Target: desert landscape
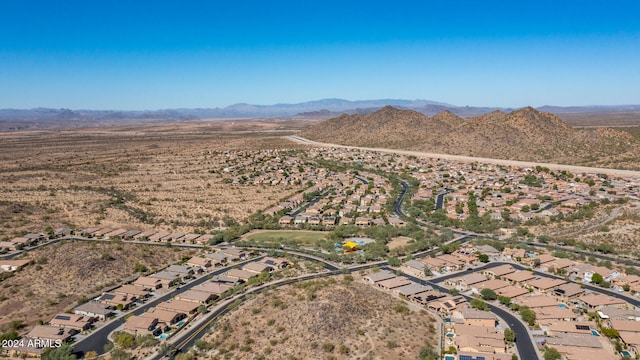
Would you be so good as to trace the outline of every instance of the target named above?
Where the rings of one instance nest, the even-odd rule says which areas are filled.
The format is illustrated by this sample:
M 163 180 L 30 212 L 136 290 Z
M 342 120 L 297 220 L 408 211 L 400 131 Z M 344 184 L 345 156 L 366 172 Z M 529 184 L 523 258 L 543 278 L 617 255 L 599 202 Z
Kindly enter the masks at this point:
M 190 250 L 157 246 L 120 243 L 72 242 L 63 241 L 28 253 L 20 259 L 31 261 L 32 265 L 25 268 L 13 276 L 0 282 L 0 328 L 5 329 L 11 321 L 19 321 L 29 328 L 39 321 L 46 321 L 56 314 L 65 312 L 82 301 L 86 301 L 122 283 L 135 279 L 138 275 L 135 268 L 139 264 L 151 271 L 157 270 L 190 254 Z
M 276 291 L 264 292 L 240 307 L 217 325 L 212 332 L 202 339 L 207 343 L 213 344 L 214 350 L 202 351 L 204 357 L 215 359 L 230 358 L 248 359 L 263 358 L 314 359 L 382 359 L 417 358 L 421 348 L 435 346 L 435 318 L 411 304 L 393 297 L 357 280 L 360 276 L 345 275 L 322 280 L 315 280 L 281 288 Z
M 302 146 L 282 138 L 282 134 L 291 134 L 298 126 L 298 122 L 258 121 L 244 120 L 181 124 L 171 124 L 48 131 L 4 132 L 0 136 L 0 240 L 33 231 L 42 231 L 48 227 L 56 228 L 60 226 L 83 227 L 98 225 L 145 229 L 154 228 L 191 232 L 196 229 L 205 231 L 227 225 L 232 221 L 239 221 L 258 210 L 263 210 L 302 188 L 294 185 L 270 186 L 267 192 L 264 186 L 226 184 L 222 170 L 228 165 L 220 154 L 230 150 L 298 148 Z

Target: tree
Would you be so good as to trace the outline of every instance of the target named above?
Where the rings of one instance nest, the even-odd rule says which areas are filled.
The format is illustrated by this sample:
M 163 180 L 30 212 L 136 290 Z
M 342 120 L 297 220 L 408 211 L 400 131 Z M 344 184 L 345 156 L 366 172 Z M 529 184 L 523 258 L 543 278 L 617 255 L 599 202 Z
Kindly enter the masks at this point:
M 129 360 L 131 359 L 131 355 L 125 351 L 121 349 L 116 349 L 111 352 L 111 359 L 114 360 Z
M 389 257 L 388 260 L 389 265 L 394 266 L 399 266 L 401 263 L 400 259 L 399 259 L 396 257 Z
M 148 271 L 147 267 L 145 265 L 138 263 L 134 266 L 134 271 L 142 273 Z
M 424 275 L 428 277 L 428 276 L 432 276 L 433 274 L 431 270 L 427 267 L 425 267 L 424 270 Z
M 131 348 L 135 345 L 136 341 L 135 336 L 126 332 L 122 331 L 121 331 L 116 334 L 116 335 L 114 339 L 114 343 L 120 347 L 125 348 Z
M 594 273 L 592 276 L 592 283 L 597 284 L 601 284 L 604 280 L 603 276 L 602 275 L 598 273 Z
M 485 254 L 479 254 L 478 256 L 478 260 L 483 263 L 488 263 L 489 261 L 489 256 Z
M 483 289 L 482 289 L 480 293 L 483 299 L 486 300 L 495 300 L 497 297 L 497 295 L 495 291 L 491 289 L 487 288 Z
M 504 338 L 507 343 L 513 343 L 515 340 L 515 333 L 512 329 L 508 328 L 507 327 L 504 331 Z
M 511 303 L 511 298 L 506 296 L 499 296 L 498 299 L 500 303 L 506 306 L 509 306 Z
M 550 347 L 546 347 L 544 353 L 544 360 L 561 360 L 562 356 L 559 351 L 554 348 Z
M 420 349 L 419 358 L 421 360 L 436 360 L 441 359 L 439 355 L 436 351 L 429 347 L 424 347 Z
M 480 299 L 476 298 L 473 298 L 470 303 L 471 307 L 480 310 L 487 310 L 488 308 L 486 303 Z
M 46 360 L 75 360 L 77 356 L 73 355 L 73 350 L 71 345 L 67 344 L 63 344 L 59 347 L 55 348 L 50 348 L 42 354 L 41 359 Z
M 525 321 L 528 325 L 532 326 L 535 324 L 536 318 L 536 314 L 529 308 L 525 306 L 523 306 L 519 308 L 519 312 L 523 321 Z
M 202 314 L 206 313 L 207 309 L 208 308 L 204 305 L 200 305 L 199 307 L 198 305 L 197 312 L 200 314 Z

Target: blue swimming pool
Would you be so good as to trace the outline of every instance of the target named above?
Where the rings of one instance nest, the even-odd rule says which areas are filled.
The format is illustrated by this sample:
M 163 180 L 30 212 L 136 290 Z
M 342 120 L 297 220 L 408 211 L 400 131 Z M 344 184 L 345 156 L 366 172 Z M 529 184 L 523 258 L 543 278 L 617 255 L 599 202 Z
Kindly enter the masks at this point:
M 447 333 L 446 336 L 450 338 L 452 338 L 456 335 L 453 333 Z
M 559 303 L 558 306 L 560 308 L 565 308 L 569 307 L 567 305 L 563 303 Z
M 448 354 L 449 355 L 445 355 L 444 359 L 447 360 L 453 360 L 457 359 L 455 357 L 455 355 L 452 355 Z
M 621 351 L 620 354 L 624 357 L 631 357 L 631 353 L 625 350 L 626 351 Z
M 599 336 L 601 335 L 597 332 L 599 331 L 593 330 L 591 330 L 592 335 L 595 336 Z
M 176 326 L 178 327 L 182 327 L 185 323 L 185 321 L 181 321 L 177 323 Z
M 161 339 L 167 339 L 169 336 L 169 334 L 164 333 L 159 336 Z

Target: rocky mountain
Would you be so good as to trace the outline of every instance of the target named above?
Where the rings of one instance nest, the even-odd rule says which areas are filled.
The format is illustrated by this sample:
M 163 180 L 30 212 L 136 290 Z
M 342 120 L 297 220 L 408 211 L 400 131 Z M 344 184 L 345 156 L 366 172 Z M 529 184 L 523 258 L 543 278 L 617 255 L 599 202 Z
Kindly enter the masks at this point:
M 317 141 L 369 147 L 385 147 L 472 156 L 537 161 L 555 161 L 567 163 L 582 163 L 626 153 L 638 145 L 630 134 L 608 128 L 588 129 L 575 129 L 553 114 L 527 107 L 507 113 L 497 110 L 478 116 L 464 119 L 447 110 L 430 117 L 413 110 L 403 110 L 388 106 L 369 115 L 344 115 L 324 121 L 302 132 L 301 136 Z

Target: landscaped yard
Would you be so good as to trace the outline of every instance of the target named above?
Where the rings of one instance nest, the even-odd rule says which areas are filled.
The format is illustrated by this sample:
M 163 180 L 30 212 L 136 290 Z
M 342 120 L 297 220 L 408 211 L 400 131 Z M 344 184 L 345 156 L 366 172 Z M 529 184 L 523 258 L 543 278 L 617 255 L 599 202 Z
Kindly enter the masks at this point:
M 246 239 L 250 241 L 261 242 L 273 244 L 290 244 L 294 242 L 299 245 L 304 246 L 315 246 L 318 240 L 324 240 L 328 234 L 328 232 L 317 231 L 275 230 L 271 231 L 267 230 L 259 230 L 246 235 Z

